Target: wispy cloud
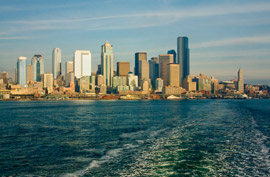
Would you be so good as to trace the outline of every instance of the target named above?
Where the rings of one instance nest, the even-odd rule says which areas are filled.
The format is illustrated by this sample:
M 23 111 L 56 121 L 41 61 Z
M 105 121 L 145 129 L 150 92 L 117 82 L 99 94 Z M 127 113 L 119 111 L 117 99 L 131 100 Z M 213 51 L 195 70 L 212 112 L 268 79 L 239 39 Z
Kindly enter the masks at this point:
M 24 36 L 15 36 L 1 37 L 0 35 L 0 40 L 20 40 L 27 39 L 31 39 L 34 37 Z
M 211 41 L 207 42 L 204 42 L 196 44 L 191 45 L 191 48 L 195 49 L 200 48 L 216 47 L 223 46 L 235 45 L 250 44 L 259 44 L 270 43 L 270 35 L 264 35 L 262 36 L 243 37 L 239 37 L 227 39 Z

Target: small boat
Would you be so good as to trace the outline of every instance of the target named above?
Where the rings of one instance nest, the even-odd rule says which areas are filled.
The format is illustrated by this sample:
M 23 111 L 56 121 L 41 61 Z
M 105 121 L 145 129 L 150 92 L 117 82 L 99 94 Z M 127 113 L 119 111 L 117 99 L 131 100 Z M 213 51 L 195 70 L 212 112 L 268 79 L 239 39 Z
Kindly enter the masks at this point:
M 169 100 L 175 100 L 184 99 L 182 97 L 178 97 L 173 95 L 171 95 L 166 98 Z

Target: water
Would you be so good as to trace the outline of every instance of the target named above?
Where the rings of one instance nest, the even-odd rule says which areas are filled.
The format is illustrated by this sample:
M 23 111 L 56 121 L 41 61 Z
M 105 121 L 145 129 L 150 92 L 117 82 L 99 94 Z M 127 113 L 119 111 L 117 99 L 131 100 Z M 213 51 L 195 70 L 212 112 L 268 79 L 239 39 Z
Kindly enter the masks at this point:
M 47 101 L 41 102 L 0 102 L 0 176 L 117 176 L 270 176 L 270 100 L 192 100 L 170 101 L 155 100 L 157 101 L 61 101 L 51 102 Z

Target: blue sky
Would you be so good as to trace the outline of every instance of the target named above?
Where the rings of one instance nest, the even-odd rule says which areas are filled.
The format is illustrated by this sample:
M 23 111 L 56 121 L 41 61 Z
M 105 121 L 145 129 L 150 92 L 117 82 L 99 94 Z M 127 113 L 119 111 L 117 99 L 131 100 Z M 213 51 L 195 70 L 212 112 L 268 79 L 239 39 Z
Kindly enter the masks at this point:
M 114 47 L 114 67 L 117 61 L 130 61 L 133 69 L 134 63 L 134 53 L 138 51 L 148 52 L 148 59 L 165 53 L 171 49 L 176 49 L 176 40 L 178 36 L 189 36 L 191 74 L 203 73 L 210 76 L 214 76 L 221 80 L 230 80 L 237 76 L 237 71 L 240 66 L 243 70 L 245 81 L 249 83 L 270 84 L 270 0 L 199 0 L 195 1 L 179 0 L 94 0 L 83 1 L 75 0 L 48 0 L 44 1 L 34 0 L 0 0 L 0 71 L 8 71 L 11 77 L 14 73 L 17 56 L 26 56 L 29 64 L 34 53 L 44 55 L 46 72 L 51 72 L 51 54 L 53 48 L 58 47 L 62 49 L 62 63 L 72 59 L 75 49 L 90 50 L 92 54 L 92 70 L 96 70 L 97 66 L 100 62 L 101 45 L 108 40 Z

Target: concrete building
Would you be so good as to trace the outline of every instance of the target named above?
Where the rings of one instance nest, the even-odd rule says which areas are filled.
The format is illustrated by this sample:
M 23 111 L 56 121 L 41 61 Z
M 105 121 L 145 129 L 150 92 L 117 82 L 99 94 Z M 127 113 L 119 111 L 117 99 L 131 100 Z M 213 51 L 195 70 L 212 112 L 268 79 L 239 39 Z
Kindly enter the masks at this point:
M 139 69 L 140 66 L 139 61 L 143 61 L 141 60 L 146 61 L 147 61 L 147 53 L 145 52 L 139 52 L 135 53 L 135 63 L 134 74 L 138 76 L 139 76 L 140 68 Z
M 167 65 L 167 72 L 168 70 L 167 79 L 168 83 L 167 84 L 171 86 L 178 86 L 180 85 L 179 80 L 179 64 L 171 63 Z
M 114 74 L 113 73 L 113 47 L 108 41 L 103 45 L 101 47 L 101 57 L 102 73 L 104 81 L 104 85 L 108 86 L 112 86 L 112 79 Z
M 8 72 L 1 72 L 1 77 L 3 80 L 3 84 L 7 84 L 8 74 Z
M 66 74 L 71 72 L 75 72 L 74 71 L 73 61 L 67 61 L 66 63 L 65 70 Z
M 155 82 L 156 82 L 156 87 L 155 85 L 156 91 L 157 92 L 162 92 L 163 90 L 163 85 L 164 87 L 163 83 L 163 80 L 161 78 L 157 78 Z
M 31 81 L 33 81 L 33 73 L 32 70 L 33 72 L 32 66 L 33 65 L 27 65 L 27 83 Z
M 76 79 L 78 79 L 84 76 L 91 76 L 91 58 L 91 54 L 90 50 L 76 50 L 74 54 L 73 61 L 73 68 Z
M 66 74 L 65 80 L 65 84 L 66 86 L 70 86 L 71 83 L 75 84 L 75 76 L 74 72 L 70 72 Z
M 31 64 L 32 66 L 32 70 L 33 72 L 32 71 L 33 80 L 39 82 L 41 81 L 41 75 L 44 74 L 44 60 L 42 56 L 38 54 L 36 56 L 35 54 L 32 58 Z
M 219 82 L 219 80 L 218 80 L 212 76 L 211 79 L 211 87 L 212 93 L 216 94 L 220 89 Z
M 187 92 L 188 91 L 196 91 L 197 89 L 197 83 L 195 77 L 196 79 L 196 76 L 190 75 L 189 75 L 184 79 L 183 84 L 183 88 L 185 88 Z
M 205 76 L 205 75 L 201 73 L 198 77 L 195 78 L 197 79 L 195 79 L 197 83 L 197 90 L 200 91 L 207 91 L 211 92 L 211 87 L 212 89 L 211 82 L 211 78 L 207 76 Z
M 137 90 L 138 84 L 138 76 L 137 76 L 130 72 L 127 77 L 128 79 L 128 83 L 127 81 L 129 88 L 130 86 L 130 90 L 135 91 Z
M 241 68 L 240 68 L 238 72 L 238 78 L 237 85 L 237 89 L 240 93 L 244 93 L 244 87 L 243 72 Z
M 27 58 L 23 56 L 19 56 L 21 57 L 18 57 L 17 62 L 17 84 L 21 85 L 21 87 L 25 87 L 27 83 L 27 65 L 26 60 Z
M 113 88 L 114 92 L 116 92 L 119 85 L 120 86 L 126 86 L 127 81 L 127 77 L 126 77 L 117 76 L 113 77 Z
M 45 73 L 41 75 L 41 80 L 43 84 L 43 89 L 46 89 L 48 93 L 51 93 L 53 90 L 53 81 L 54 83 L 53 74 L 51 73 Z
M 162 80 L 163 79 L 164 86 L 167 86 L 168 84 L 167 77 L 168 79 L 168 73 L 167 68 L 168 70 L 167 66 L 168 64 L 173 63 L 173 54 L 162 54 L 164 55 L 159 55 L 159 76 Z
M 130 71 L 130 62 L 117 62 L 117 76 L 125 76 L 126 77 Z
M 183 87 L 177 86 L 167 86 L 165 87 L 164 88 L 164 94 L 169 95 L 181 95 L 183 89 L 181 88 Z
M 173 50 L 170 50 L 166 53 L 169 54 L 173 54 L 174 55 L 173 60 L 173 62 L 177 64 L 178 63 L 176 59 L 176 51 L 172 49 Z
M 61 49 L 59 48 L 54 48 L 52 54 L 52 71 L 54 79 L 57 79 L 58 76 L 62 74 L 61 64 L 62 62 Z
M 139 60 L 139 73 L 138 77 L 139 81 L 139 85 L 142 85 L 143 82 L 141 81 L 146 80 L 149 82 L 149 63 L 145 60 Z
M 178 37 L 177 40 L 177 62 L 179 65 L 179 71 L 180 75 L 179 76 L 180 80 L 180 84 L 181 86 L 183 85 L 183 81 L 190 73 L 190 59 L 189 55 L 188 38 L 186 37 Z
M 159 76 L 159 70 L 158 57 L 152 57 L 150 61 L 149 59 L 149 76 L 151 80 L 152 87 L 155 89 L 156 89 L 155 84 L 156 86 L 155 82 L 156 80 Z
M 81 93 L 85 93 L 90 92 L 90 76 L 84 76 L 79 79 L 77 79 L 76 90 L 77 91 L 79 91 Z
M 103 75 L 99 74 L 97 78 L 97 85 L 99 86 L 104 85 L 104 82 Z

